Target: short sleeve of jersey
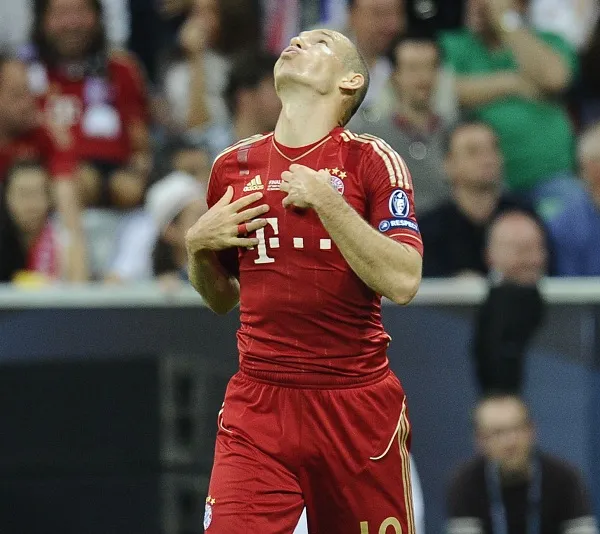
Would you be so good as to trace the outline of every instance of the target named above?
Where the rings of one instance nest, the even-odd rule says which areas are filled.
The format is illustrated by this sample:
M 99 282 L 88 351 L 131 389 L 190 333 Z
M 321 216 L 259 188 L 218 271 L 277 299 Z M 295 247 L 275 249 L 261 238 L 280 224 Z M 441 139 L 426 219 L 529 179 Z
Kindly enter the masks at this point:
M 423 252 L 423 244 L 415 213 L 413 187 L 410 173 L 404 161 L 389 145 L 382 140 L 373 136 L 369 136 L 370 143 L 363 158 L 361 168 L 362 178 L 367 196 L 367 218 L 371 225 L 384 235 L 396 241 L 414 247 L 422 256 Z
M 223 174 L 223 162 L 224 158 L 216 160 L 212 167 L 207 190 L 207 198 L 206 198 L 208 209 L 212 208 L 225 193 L 227 188 L 223 181 L 222 172 Z M 221 264 L 229 274 L 239 278 L 239 269 L 238 252 L 236 248 L 232 248 L 216 253 Z

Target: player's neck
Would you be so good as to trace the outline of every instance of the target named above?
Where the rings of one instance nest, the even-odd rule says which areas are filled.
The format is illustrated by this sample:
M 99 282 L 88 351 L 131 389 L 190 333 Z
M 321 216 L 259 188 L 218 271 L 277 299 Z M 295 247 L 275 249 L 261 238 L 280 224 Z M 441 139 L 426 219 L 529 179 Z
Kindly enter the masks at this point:
M 308 93 L 302 94 L 297 93 L 289 98 L 282 97 L 282 109 L 276 126 L 274 136 L 279 143 L 289 147 L 302 147 L 313 143 L 323 138 L 337 126 L 339 118 L 337 106 L 332 102 L 317 95 Z

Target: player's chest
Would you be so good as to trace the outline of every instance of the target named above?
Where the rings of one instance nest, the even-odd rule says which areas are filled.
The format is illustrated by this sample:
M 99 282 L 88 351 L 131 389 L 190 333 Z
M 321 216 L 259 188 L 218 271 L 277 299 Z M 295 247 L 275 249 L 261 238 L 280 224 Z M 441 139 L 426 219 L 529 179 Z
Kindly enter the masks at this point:
M 284 261 L 293 263 L 307 261 L 324 264 L 339 262 L 339 252 L 315 211 L 311 209 L 300 209 L 292 207 L 283 207 L 282 203 L 287 194 L 281 190 L 282 179 L 281 174 L 289 168 L 291 162 L 277 162 L 268 168 L 250 165 L 244 172 L 230 178 L 229 182 L 234 188 L 234 199 L 256 192 L 262 192 L 263 198 L 258 202 L 269 205 L 269 210 L 266 214 L 267 226 L 256 233 L 260 243 L 258 247 L 245 253 L 242 263 L 265 264 Z M 334 158 L 320 162 L 313 170 L 327 170 L 331 177 L 331 186 L 339 194 L 362 216 L 366 212 L 365 197 L 353 171 L 344 167 L 343 163 Z

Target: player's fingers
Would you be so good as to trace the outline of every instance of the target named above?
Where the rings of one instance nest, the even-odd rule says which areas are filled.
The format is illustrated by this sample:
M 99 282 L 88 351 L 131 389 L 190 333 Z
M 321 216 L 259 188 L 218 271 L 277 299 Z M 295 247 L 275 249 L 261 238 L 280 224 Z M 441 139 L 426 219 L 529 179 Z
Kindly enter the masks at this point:
M 260 206 L 252 208 L 239 212 L 234 218 L 234 222 L 237 224 L 253 219 L 268 212 L 270 208 L 268 205 L 265 204 Z
M 309 169 L 309 168 L 303 165 L 299 164 L 292 164 L 289 168 L 290 172 L 294 172 L 305 169 Z
M 280 186 L 280 190 L 284 192 L 289 193 L 291 189 L 291 185 L 288 183 L 290 182 L 282 181 Z
M 287 207 L 292 204 L 293 204 L 293 202 L 290 195 L 287 195 L 282 201 L 282 205 L 283 207 Z
M 230 203 L 233 196 L 234 191 L 232 186 L 228 186 L 226 191 L 224 195 L 217 201 L 216 205 L 222 206 L 227 205 Z
M 246 223 L 246 225 L 247 233 L 251 233 L 261 228 L 265 227 L 268 223 L 266 219 L 255 219 L 251 221 Z
M 256 246 L 260 243 L 258 238 L 241 238 L 237 237 L 231 239 L 230 245 L 233 247 L 237 247 L 246 248 Z
M 252 204 L 262 198 L 263 194 L 260 192 L 256 192 L 249 195 L 240 198 L 230 204 L 230 207 L 236 212 Z
M 282 186 L 284 182 L 285 183 L 289 182 L 293 175 L 293 173 L 289 171 L 285 171 L 281 173 L 282 182 Z

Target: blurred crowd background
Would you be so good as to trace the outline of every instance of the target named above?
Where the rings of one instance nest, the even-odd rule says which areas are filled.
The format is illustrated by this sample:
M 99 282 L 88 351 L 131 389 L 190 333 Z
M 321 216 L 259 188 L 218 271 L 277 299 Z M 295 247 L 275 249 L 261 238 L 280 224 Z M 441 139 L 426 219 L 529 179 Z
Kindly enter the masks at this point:
M 213 158 L 233 142 L 274 128 L 281 107 L 273 84 L 273 68 L 279 53 L 300 31 L 320 26 L 340 30 L 355 42 L 371 69 L 371 85 L 364 103 L 347 128 L 382 137 L 406 160 L 414 181 L 417 214 L 425 247 L 424 278 L 471 278 L 484 280 L 491 288 L 470 322 L 469 356 L 478 395 L 496 395 L 479 403 L 473 432 L 481 454 L 500 463 L 523 462 L 538 447 L 528 407 L 522 402 L 528 346 L 548 314 L 537 283 L 546 277 L 600 277 L 600 4 L 593 0 L 0 0 L 0 283 L 32 288 L 69 283 L 96 282 L 116 287 L 157 280 L 166 291 L 187 286 L 185 232 L 207 208 L 204 198 Z M 573 469 L 551 463 L 558 480 L 551 488 L 564 488 L 552 509 L 562 515 L 547 519 L 571 534 L 597 534 L 585 486 Z M 475 497 L 451 489 L 448 506 L 451 518 L 478 513 L 464 508 Z M 481 495 L 480 479 L 465 483 L 461 477 L 474 475 L 466 467 L 454 483 Z M 452 534 L 475 532 L 472 524 L 456 522 L 447 527 Z M 21 338 L 14 329 L 9 333 L 19 351 Z M 512 502 L 525 502 L 522 484 Z M 428 465 L 430 481 L 438 478 L 434 465 Z M 545 391 L 536 398 L 552 400 L 556 395 Z M 74 340 L 58 338 L 73 350 Z M 569 404 L 561 404 L 563 417 Z
M 342 30 L 355 41 L 371 68 L 371 86 L 365 102 L 348 127 L 355 132 L 380 135 L 405 158 L 412 173 L 416 192 L 416 208 L 426 249 L 423 272 L 426 277 L 487 276 L 529 284 L 545 276 L 600 276 L 600 81 L 597 64 L 600 59 L 599 7 L 595 0 L 34 0 L 0 3 L 0 184 L 0 281 L 34 285 L 63 281 L 102 281 L 126 284 L 158 278 L 169 286 L 185 283 L 184 231 L 206 210 L 204 196 L 212 159 L 233 141 L 274 129 L 280 105 L 273 87 L 272 69 L 280 51 L 301 30 L 321 26 Z

